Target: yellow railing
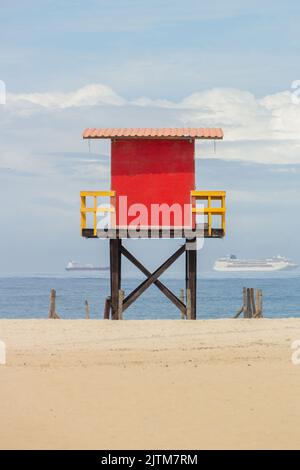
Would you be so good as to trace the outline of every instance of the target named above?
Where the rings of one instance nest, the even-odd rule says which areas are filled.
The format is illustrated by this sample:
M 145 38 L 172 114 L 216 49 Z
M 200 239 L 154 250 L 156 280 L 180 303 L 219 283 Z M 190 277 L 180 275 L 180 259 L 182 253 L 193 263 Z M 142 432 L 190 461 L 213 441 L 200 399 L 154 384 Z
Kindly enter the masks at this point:
M 93 225 L 94 235 L 97 236 L 97 214 L 100 213 L 111 212 L 115 212 L 115 191 L 80 191 L 81 205 L 80 211 L 81 219 L 81 231 L 86 228 L 86 219 L 87 213 L 93 213 Z M 112 206 L 108 207 L 99 207 L 98 198 L 100 198 L 107 197 L 111 198 L 110 205 Z M 87 207 L 86 202 L 86 198 L 93 198 L 93 207 Z
M 208 231 L 208 236 L 212 236 L 212 216 L 215 215 L 221 216 L 221 224 L 223 235 L 225 235 L 226 226 L 226 222 L 225 218 L 226 214 L 226 204 L 225 206 L 226 192 L 224 191 L 202 191 L 195 190 L 191 191 L 192 205 L 192 212 L 195 214 L 202 214 L 207 215 Z M 200 200 L 207 203 L 207 207 L 196 207 L 196 200 Z M 212 207 L 212 201 L 216 201 L 220 202 L 219 207 Z
M 225 219 L 226 213 L 226 207 L 225 205 L 226 191 L 201 191 L 193 190 L 191 192 L 192 214 L 203 214 L 207 217 L 208 237 L 212 236 L 213 225 L 212 220 L 212 216 L 216 215 L 221 217 L 222 236 L 225 236 L 226 223 Z M 81 207 L 80 211 L 81 219 L 81 232 L 87 228 L 87 213 L 93 213 L 93 233 L 95 237 L 97 234 L 97 214 L 100 213 L 110 212 L 115 214 L 116 198 L 116 191 L 80 191 L 81 203 Z M 110 198 L 110 207 L 99 207 L 99 203 L 98 198 Z M 87 198 L 93 198 L 93 203 L 92 207 L 87 207 Z M 203 202 L 205 205 L 201 207 L 197 207 L 196 203 L 198 200 Z M 220 202 L 218 207 L 212 205 L 212 201 Z

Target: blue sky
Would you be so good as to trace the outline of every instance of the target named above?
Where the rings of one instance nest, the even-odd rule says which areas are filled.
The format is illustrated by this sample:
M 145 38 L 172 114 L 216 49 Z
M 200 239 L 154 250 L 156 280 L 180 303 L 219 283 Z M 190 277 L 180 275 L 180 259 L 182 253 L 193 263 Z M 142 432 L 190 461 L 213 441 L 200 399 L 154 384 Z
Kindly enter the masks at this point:
M 1 0 L 1 77 L 14 92 L 61 90 L 67 91 L 95 82 L 106 83 L 122 94 L 131 97 L 142 94 L 155 98 L 180 99 L 192 91 L 215 87 L 235 87 L 263 95 L 285 89 L 295 77 L 300 39 L 298 24 L 300 5 L 295 1 L 218 1 L 204 2 L 196 0 L 178 1 L 154 0 L 147 2 L 133 0 L 95 1 L 43 1 L 37 0 L 11 1 Z
M 201 256 L 203 269 L 209 269 L 215 257 L 230 252 L 243 256 L 268 256 L 281 252 L 299 261 L 297 204 L 300 194 L 300 106 L 291 87 L 292 82 L 300 78 L 299 64 L 300 32 L 298 25 L 300 5 L 297 1 L 276 2 L 198 1 L 95 1 L 43 1 L 25 0 L 21 2 L 2 0 L 0 8 L 1 19 L 0 42 L 0 80 L 5 81 L 7 92 L 6 105 L 0 105 L 0 177 L 2 242 L 0 248 L 1 272 L 61 271 L 70 258 L 97 263 L 106 253 L 105 243 L 80 240 L 78 222 L 78 194 L 81 189 L 101 189 L 109 185 L 108 148 L 106 143 L 92 142 L 91 154 L 81 138 L 83 128 L 91 126 L 155 126 L 215 126 L 224 128 L 226 140 L 218 145 L 216 156 L 209 144 L 200 143 L 197 147 L 197 187 L 227 189 L 229 206 L 228 235 L 225 241 L 207 242 Z M 145 244 L 136 247 L 143 257 Z

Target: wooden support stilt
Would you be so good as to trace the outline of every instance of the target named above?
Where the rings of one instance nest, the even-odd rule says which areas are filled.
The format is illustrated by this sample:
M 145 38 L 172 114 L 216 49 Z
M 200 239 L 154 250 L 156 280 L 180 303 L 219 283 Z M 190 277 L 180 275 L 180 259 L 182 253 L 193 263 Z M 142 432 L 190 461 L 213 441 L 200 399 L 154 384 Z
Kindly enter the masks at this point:
M 118 244 L 118 281 L 119 291 L 121 288 L 122 281 L 121 278 L 122 255 L 122 239 L 118 239 L 119 243 Z
M 119 290 L 121 286 L 121 243 L 122 243 L 121 239 L 110 239 L 110 270 L 111 292 L 111 317 L 114 321 L 118 319 L 119 299 Z
M 189 287 L 189 277 L 188 262 L 189 260 L 187 251 L 186 249 L 185 256 L 185 292 L 187 292 L 187 290 Z
M 196 319 L 196 299 L 197 277 L 197 259 L 196 238 L 191 240 L 186 240 L 186 270 L 187 290 L 190 289 L 191 313 L 191 319 Z

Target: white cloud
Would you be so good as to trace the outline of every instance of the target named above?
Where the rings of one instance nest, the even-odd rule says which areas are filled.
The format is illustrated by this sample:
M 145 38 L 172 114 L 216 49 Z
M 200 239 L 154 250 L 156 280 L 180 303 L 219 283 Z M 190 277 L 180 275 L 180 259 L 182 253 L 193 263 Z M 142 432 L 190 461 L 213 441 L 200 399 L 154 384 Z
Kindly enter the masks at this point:
M 126 100 L 121 97 L 108 86 L 100 84 L 91 84 L 72 92 L 67 93 L 59 92 L 34 93 L 24 94 L 15 94 L 9 93 L 7 97 L 8 105 L 18 105 L 21 107 L 27 104 L 29 104 L 51 109 L 61 109 L 84 106 L 97 106 L 102 105 L 121 106 L 126 104 Z
M 225 135 L 224 143 L 218 144 L 217 158 L 241 160 L 263 163 L 300 163 L 300 105 L 294 100 L 292 91 L 285 91 L 257 98 L 250 92 L 232 88 L 216 88 L 193 93 L 178 101 L 140 97 L 130 100 L 121 96 L 108 86 L 100 84 L 92 84 L 68 93 L 59 92 L 7 94 L 7 107 L 9 119 L 5 124 L 8 129 L 15 128 L 15 118 L 26 123 L 26 135 L 30 135 L 30 116 L 37 116 L 34 126 L 39 127 L 38 114 L 43 113 L 43 128 L 39 135 L 48 136 L 61 147 L 61 137 L 65 141 L 81 120 L 81 108 L 85 107 L 80 130 L 88 126 L 128 127 L 145 126 L 150 127 L 153 122 L 155 126 L 183 127 L 223 127 Z M 199 142 L 200 155 L 214 157 L 211 151 L 211 143 Z
M 28 105 L 39 107 L 31 111 L 38 111 L 38 108 L 57 109 L 75 108 L 85 106 L 130 106 L 172 109 L 177 110 L 177 119 L 185 126 L 221 126 L 225 128 L 227 140 L 244 140 L 289 139 L 298 139 L 300 134 L 300 105 L 292 101 L 293 94 L 289 90 L 259 99 L 249 92 L 236 89 L 224 88 L 217 88 L 194 93 L 177 102 L 164 99 L 153 100 L 147 97 L 141 97 L 130 101 L 116 93 L 112 88 L 101 84 L 91 84 L 72 92 L 67 93 L 59 92 L 8 94 L 7 101 L 9 106 L 18 105 L 19 111 L 22 107 L 28 111 Z
M 278 164 L 282 165 L 289 164 L 300 164 L 300 140 L 283 140 L 276 139 L 262 140 L 244 140 L 240 139 L 235 141 L 231 140 L 228 140 L 226 135 L 224 142 L 217 142 L 216 147 L 216 154 L 213 153 L 213 147 L 211 141 L 198 141 L 196 154 L 198 158 L 204 157 L 211 158 L 216 158 L 226 160 L 238 160 L 246 162 L 252 162 L 264 164 Z
M 226 140 L 236 141 L 239 140 L 281 140 L 299 139 L 300 133 L 300 105 L 292 102 L 292 93 L 288 91 L 267 96 L 262 99 L 258 99 L 249 92 L 233 89 L 215 89 L 193 94 L 184 99 L 180 104 L 182 108 L 188 110 L 183 112 L 182 120 L 185 125 L 196 126 L 202 125 L 213 126 L 223 126 L 226 132 Z
M 179 102 L 172 102 L 165 100 L 152 100 L 144 97 L 131 102 L 132 105 L 174 109 L 178 109 L 178 116 L 183 125 L 189 127 L 224 127 L 227 141 L 272 140 L 298 140 L 300 136 L 300 103 L 294 102 L 292 92 L 286 91 L 267 96 L 259 100 L 249 92 L 236 89 L 224 88 L 216 88 L 191 94 Z

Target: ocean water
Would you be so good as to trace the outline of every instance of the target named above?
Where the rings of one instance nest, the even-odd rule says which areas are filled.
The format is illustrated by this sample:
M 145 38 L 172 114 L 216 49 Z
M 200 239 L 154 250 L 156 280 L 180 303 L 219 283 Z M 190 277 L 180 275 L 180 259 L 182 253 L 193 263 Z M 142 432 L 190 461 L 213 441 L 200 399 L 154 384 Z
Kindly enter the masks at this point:
M 57 310 L 61 317 L 67 319 L 85 318 L 85 313 L 84 303 L 87 298 L 90 305 L 91 318 L 102 318 L 105 297 L 109 294 L 109 277 L 88 276 L 80 274 L 52 275 L 35 274 L 23 276 L 0 276 L 0 318 L 47 318 L 49 303 L 50 288 L 55 288 L 57 293 Z M 209 273 L 199 274 L 197 290 L 197 315 L 198 319 L 219 318 L 231 318 L 242 305 L 242 290 L 243 286 L 263 289 L 264 316 L 269 318 L 290 317 L 300 317 L 300 271 L 292 271 L 262 275 L 246 275 L 238 276 L 213 274 Z M 124 319 L 180 319 L 180 312 L 155 286 L 151 286 L 137 301 L 124 312 Z M 184 280 L 162 278 L 162 280 L 171 290 L 179 295 L 180 288 L 184 286 Z M 127 294 L 141 282 L 144 278 L 124 278 L 122 287 Z

